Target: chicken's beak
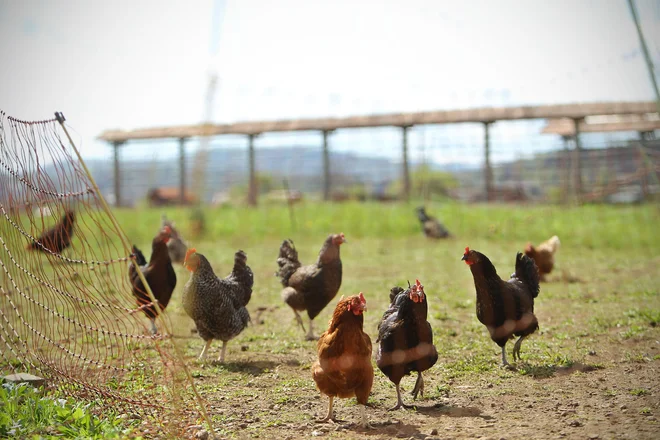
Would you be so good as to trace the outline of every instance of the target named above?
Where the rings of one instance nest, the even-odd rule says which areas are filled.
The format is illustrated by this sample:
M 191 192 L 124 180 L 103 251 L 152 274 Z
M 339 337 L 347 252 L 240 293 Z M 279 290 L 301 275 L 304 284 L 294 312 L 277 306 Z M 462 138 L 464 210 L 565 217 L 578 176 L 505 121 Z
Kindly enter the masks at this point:
M 468 257 L 468 256 L 464 254 L 461 259 L 461 261 L 466 261 Z

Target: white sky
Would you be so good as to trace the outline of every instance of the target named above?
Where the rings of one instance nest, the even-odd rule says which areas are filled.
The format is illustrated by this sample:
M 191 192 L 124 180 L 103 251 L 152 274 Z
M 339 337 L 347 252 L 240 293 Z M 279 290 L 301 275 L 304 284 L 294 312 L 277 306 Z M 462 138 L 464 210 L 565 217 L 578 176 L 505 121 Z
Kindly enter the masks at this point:
M 109 154 L 109 148 L 94 138 L 105 129 L 196 123 L 202 119 L 209 66 L 222 77 L 213 112 L 215 121 L 345 115 L 393 111 L 608 100 L 650 100 L 654 97 L 626 0 L 475 0 L 453 1 L 431 0 L 224 0 L 118 0 L 0 0 L 0 109 L 20 119 L 49 119 L 55 110 L 62 111 L 79 135 L 82 151 L 87 157 Z M 660 0 L 636 0 L 653 58 L 660 65 Z M 218 53 L 213 62 L 209 56 L 214 5 L 225 6 Z M 516 126 L 496 132 L 501 136 L 514 139 L 526 130 Z M 470 127 L 461 136 L 480 142 L 480 135 Z M 317 137 L 291 135 L 299 145 Z M 369 135 L 372 143 L 397 134 Z M 419 129 L 412 142 L 422 137 Z

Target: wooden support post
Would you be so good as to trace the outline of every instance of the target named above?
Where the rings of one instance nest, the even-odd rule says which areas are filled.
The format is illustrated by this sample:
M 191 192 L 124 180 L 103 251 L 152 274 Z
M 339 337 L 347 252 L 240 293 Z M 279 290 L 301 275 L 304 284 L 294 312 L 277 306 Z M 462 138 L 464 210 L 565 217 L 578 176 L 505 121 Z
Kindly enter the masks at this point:
M 185 138 L 179 138 L 179 182 L 180 202 L 181 206 L 186 204 L 186 191 L 185 168 Z
M 571 170 L 570 149 L 569 145 L 571 137 L 566 135 L 562 135 L 563 145 L 563 149 L 561 156 L 560 176 L 561 181 L 560 185 L 561 191 L 560 199 L 562 203 L 567 204 L 569 200 Z
M 408 153 L 408 132 L 409 126 L 402 127 L 402 166 L 403 192 L 402 196 L 405 201 L 409 200 L 410 196 L 411 189 L 411 185 L 409 172 Z
M 647 139 L 652 139 L 653 132 L 639 132 L 640 146 L 638 153 L 638 168 L 639 170 L 643 169 L 644 171 L 640 179 L 643 200 L 645 201 L 649 199 L 649 194 L 648 175 L 649 169 L 643 149 L 645 148 Z
M 115 201 L 114 205 L 119 208 L 122 204 L 121 197 L 121 182 L 120 163 L 119 150 L 123 143 L 124 142 L 115 141 L 113 142 L 114 158 L 114 193 Z
M 326 201 L 330 200 L 331 190 L 330 163 L 329 151 L 328 140 L 329 132 L 324 130 L 322 133 L 323 137 L 323 171 L 324 175 L 323 190 L 323 199 Z
M 255 134 L 249 134 L 248 137 L 248 153 L 249 175 L 248 202 L 248 206 L 257 206 L 257 199 L 258 185 L 255 167 L 255 159 L 254 142 Z
M 580 133 L 579 126 L 583 119 L 573 119 L 574 129 L 574 140 L 575 144 L 574 153 L 574 191 L 576 200 L 579 204 L 582 199 L 582 194 L 583 190 L 582 185 L 582 151 L 580 139 Z
M 493 175 L 490 160 L 490 140 L 489 129 L 491 122 L 484 122 L 484 168 L 485 190 L 485 197 L 488 202 L 492 201 L 493 197 Z

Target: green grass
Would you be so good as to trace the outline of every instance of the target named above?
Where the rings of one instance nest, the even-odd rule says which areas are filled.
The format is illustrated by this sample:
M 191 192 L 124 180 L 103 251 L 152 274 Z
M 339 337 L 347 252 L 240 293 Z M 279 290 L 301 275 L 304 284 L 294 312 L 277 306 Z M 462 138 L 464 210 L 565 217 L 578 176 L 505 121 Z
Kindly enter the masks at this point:
M 102 418 L 95 415 L 92 411 L 92 405 L 70 399 L 58 398 L 56 393 L 44 396 L 42 391 L 25 384 L 17 385 L 9 383 L 3 383 L 0 387 L 0 438 L 32 439 L 49 438 L 70 438 L 101 439 L 124 438 L 130 434 L 130 429 L 123 428 L 124 420 L 116 417 L 112 410 L 105 410 Z
M 149 255 L 151 240 L 159 228 L 161 213 L 165 212 L 194 247 L 208 258 L 219 277 L 229 273 L 236 249 L 245 249 L 255 278 L 253 298 L 248 306 L 254 323 L 229 344 L 225 366 L 196 360 L 204 342 L 189 331 L 194 326 L 181 307 L 181 293 L 190 273 L 177 265 L 178 284 L 166 313 L 199 390 L 207 401 L 224 412 L 210 414 L 226 437 L 239 436 L 242 417 L 260 418 L 249 428 L 267 437 L 278 435 L 277 425 L 307 421 L 322 409 L 309 370 L 316 357 L 315 344 L 304 341 L 291 311 L 280 299 L 281 284 L 274 274 L 279 246 L 283 238 L 293 238 L 303 264 L 315 262 L 321 243 L 330 232 L 344 232 L 349 242 L 341 248 L 344 273 L 340 296 L 364 291 L 369 308 L 365 316 L 365 329 L 375 344 L 377 324 L 388 305 L 389 288 L 417 278 L 424 284 L 429 303 L 429 317 L 439 355 L 438 364 L 425 375 L 429 400 L 461 394 L 459 384 L 494 383 L 485 393 L 516 394 L 518 384 L 547 379 L 564 372 L 606 367 L 619 363 L 650 362 L 660 356 L 636 347 L 659 337 L 660 235 L 656 231 L 660 214 L 656 205 L 620 207 L 604 206 L 567 207 L 441 204 L 428 206 L 428 211 L 446 224 L 455 237 L 444 241 L 431 241 L 422 236 L 414 211 L 416 204 L 345 203 L 345 204 L 302 203 L 294 206 L 296 228 L 292 226 L 286 205 L 264 204 L 252 209 L 245 207 L 204 208 L 208 231 L 201 237 L 190 237 L 190 209 L 182 208 L 116 210 L 117 219 L 130 239 Z M 556 234 L 562 239 L 556 266 L 549 283 L 543 283 L 535 307 L 541 330 L 524 342 L 518 373 L 499 369 L 499 349 L 476 318 L 474 284 L 469 270 L 460 260 L 466 245 L 488 254 L 503 278 L 512 273 L 516 254 L 529 241 L 536 243 Z M 390 382 L 377 370 L 371 401 L 380 407 L 391 406 L 395 395 Z M 124 394 L 140 396 L 140 390 L 156 388 L 148 376 L 137 374 L 129 381 L 107 384 Z M 314 322 L 317 333 L 324 331 L 333 309 L 329 305 Z M 254 321 L 257 307 L 265 307 L 262 324 Z M 255 399 L 238 410 L 228 403 Z M 219 354 L 220 342 L 211 346 L 210 360 Z M 401 386 L 411 388 L 413 379 L 405 378 Z M 48 422 L 33 425 L 33 429 L 46 429 Z M 20 423 L 30 416 L 17 414 Z M 130 342 L 136 352 L 142 345 Z M 615 389 L 604 392 L 616 396 Z M 89 339 L 84 344 L 99 344 Z

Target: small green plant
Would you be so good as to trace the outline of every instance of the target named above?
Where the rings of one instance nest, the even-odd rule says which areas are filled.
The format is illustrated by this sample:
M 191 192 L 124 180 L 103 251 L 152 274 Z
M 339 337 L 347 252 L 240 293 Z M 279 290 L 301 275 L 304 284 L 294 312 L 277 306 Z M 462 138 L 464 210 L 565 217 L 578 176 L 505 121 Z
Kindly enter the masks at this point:
M 103 439 L 122 438 L 128 435 L 129 431 L 120 425 L 123 421 L 111 413 L 101 419 L 92 413 L 90 404 L 75 401 L 68 399 L 58 398 L 57 394 L 43 396 L 43 392 L 25 384 L 16 385 L 4 382 L 0 388 L 0 438 L 24 438 L 59 437 L 70 438 Z
M 638 388 L 630 390 L 630 394 L 634 396 L 642 396 L 648 394 L 649 392 L 648 390 L 641 388 Z
M 651 409 L 647 407 L 644 408 L 640 410 L 640 414 L 644 415 L 648 415 L 651 414 Z

